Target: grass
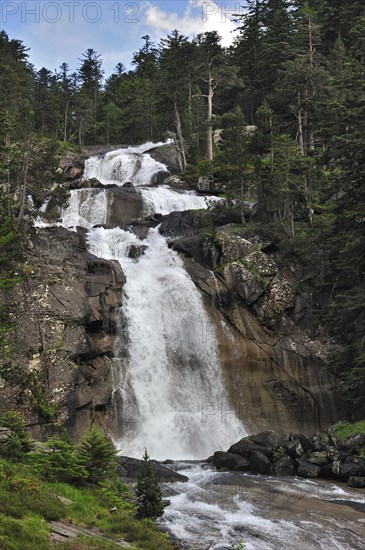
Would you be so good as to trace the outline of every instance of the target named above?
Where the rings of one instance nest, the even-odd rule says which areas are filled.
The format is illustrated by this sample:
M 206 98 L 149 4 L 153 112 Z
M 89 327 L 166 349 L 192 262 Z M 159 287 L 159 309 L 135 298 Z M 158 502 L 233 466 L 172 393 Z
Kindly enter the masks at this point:
M 35 550 L 46 550 L 50 548 L 49 541 L 49 529 L 47 524 L 43 518 L 39 515 L 30 514 L 21 520 L 1 514 L 0 515 L 0 548 L 5 550 Z
M 338 436 L 342 441 L 346 441 L 350 437 L 352 437 L 360 433 L 365 434 L 365 419 L 352 424 L 345 422 L 340 422 L 336 424 L 334 430 L 334 434 Z
M 49 520 L 64 521 L 85 528 L 96 528 L 109 538 L 128 542 L 130 550 L 172 550 L 176 547 L 154 522 L 135 518 L 135 507 L 125 485 L 116 483 L 113 494 L 110 483 L 100 487 L 88 485 L 76 486 L 66 483 L 57 483 L 45 482 L 37 475 L 29 464 L 13 463 L 0 457 L 0 550 L 44 550 L 54 548 L 61 550 L 91 550 L 100 548 L 113 549 L 119 547 L 111 541 L 104 540 L 97 537 L 83 537 L 61 544 L 51 544 Z M 116 509 L 113 513 L 109 512 L 116 504 Z M 69 499 L 69 504 L 60 498 Z

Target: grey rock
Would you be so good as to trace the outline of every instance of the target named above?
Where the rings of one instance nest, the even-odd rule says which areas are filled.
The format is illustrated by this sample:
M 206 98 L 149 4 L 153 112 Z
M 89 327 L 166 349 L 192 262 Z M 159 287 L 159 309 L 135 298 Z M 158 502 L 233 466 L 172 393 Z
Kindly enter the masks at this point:
M 122 476 L 136 480 L 142 469 L 143 464 L 143 460 L 133 458 L 124 456 L 120 456 L 117 461 L 118 469 Z M 178 473 L 157 461 L 155 460 L 151 460 L 152 467 L 157 479 L 161 482 L 184 482 L 188 481 L 188 477 Z
M 304 455 L 304 450 L 302 445 L 300 441 L 298 440 L 291 440 L 293 441 L 289 441 L 286 445 L 286 450 L 288 455 L 292 458 L 299 458 Z
M 295 475 L 296 470 L 296 466 L 294 460 L 293 460 L 289 457 L 284 457 L 274 463 L 273 468 L 273 473 L 278 476 L 291 476 Z
M 248 459 L 236 454 L 220 451 L 214 452 L 213 461 L 214 466 L 218 469 L 224 469 L 236 471 L 245 471 L 249 469 L 250 463 Z
M 350 487 L 359 488 L 365 488 L 365 477 L 361 476 L 363 477 L 350 476 L 348 480 L 348 484 Z
M 264 474 L 268 475 L 272 473 L 272 466 L 267 456 L 262 453 L 258 451 L 253 451 L 250 456 L 250 469 L 253 473 Z
M 318 477 L 319 474 L 321 469 L 318 465 L 310 463 L 304 458 L 305 459 L 299 459 L 298 463 L 298 467 L 297 474 L 299 477 L 310 478 L 314 478 Z

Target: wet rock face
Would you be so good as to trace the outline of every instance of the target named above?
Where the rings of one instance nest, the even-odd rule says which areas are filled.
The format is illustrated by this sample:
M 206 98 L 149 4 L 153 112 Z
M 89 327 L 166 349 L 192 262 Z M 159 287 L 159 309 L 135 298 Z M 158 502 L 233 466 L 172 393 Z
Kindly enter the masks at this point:
M 50 228 L 37 231 L 29 244 L 30 248 L 26 265 L 26 277 L 7 297 L 18 329 L 12 335 L 15 352 L 10 363 L 24 374 L 23 382 L 17 385 L 0 378 L 2 397 L 9 408 L 22 410 L 31 425 L 34 437 L 41 438 L 52 432 L 52 424 L 66 425 L 72 439 L 79 440 L 95 420 L 106 432 L 105 413 L 112 396 L 112 373 L 118 311 L 122 304 L 124 275 L 118 263 L 99 259 L 87 252 L 82 235 L 59 228 Z M 42 386 L 42 398 L 37 390 Z

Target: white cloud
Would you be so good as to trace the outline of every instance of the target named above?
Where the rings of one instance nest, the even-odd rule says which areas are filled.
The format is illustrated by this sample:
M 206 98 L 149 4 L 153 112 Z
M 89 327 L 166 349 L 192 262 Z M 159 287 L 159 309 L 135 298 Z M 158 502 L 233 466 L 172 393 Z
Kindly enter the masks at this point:
M 151 33 L 155 40 L 160 38 L 175 29 L 186 35 L 192 36 L 204 32 L 216 30 L 222 38 L 222 45 L 226 47 L 232 44 L 234 37 L 233 31 L 237 28 L 237 24 L 232 21 L 231 17 L 234 4 L 226 2 L 216 2 L 204 0 L 189 0 L 187 7 L 183 15 L 173 12 L 164 11 L 161 7 L 151 3 L 146 5 L 145 15 L 143 23 L 152 29 Z M 236 7 L 240 8 L 238 2 Z

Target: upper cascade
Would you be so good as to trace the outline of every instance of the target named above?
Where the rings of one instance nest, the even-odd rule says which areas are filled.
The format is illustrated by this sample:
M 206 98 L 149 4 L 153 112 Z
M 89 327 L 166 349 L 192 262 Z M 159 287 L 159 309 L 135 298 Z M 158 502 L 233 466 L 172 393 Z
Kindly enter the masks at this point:
M 103 155 L 93 156 L 86 160 L 85 165 L 84 178 L 87 179 L 97 178 L 103 185 L 114 184 L 123 185 L 128 182 L 136 186 L 149 185 L 153 185 L 153 178 L 160 172 L 168 173 L 167 166 L 155 160 L 147 153 L 148 150 L 165 145 L 170 142 L 159 142 L 157 143 L 149 142 L 139 146 L 132 146 L 122 149 L 111 151 Z

